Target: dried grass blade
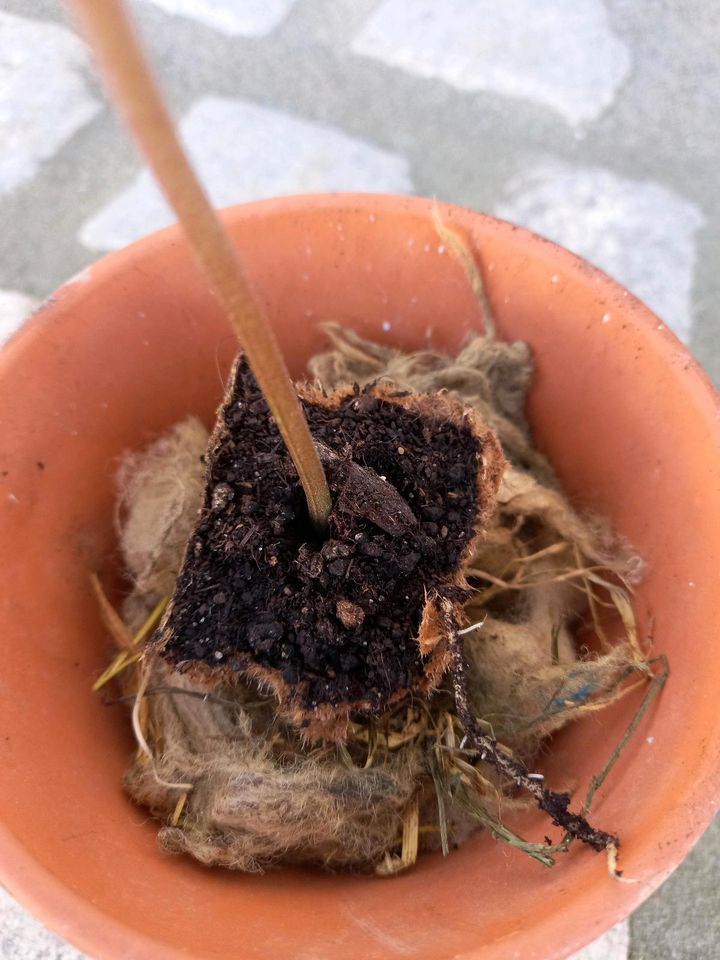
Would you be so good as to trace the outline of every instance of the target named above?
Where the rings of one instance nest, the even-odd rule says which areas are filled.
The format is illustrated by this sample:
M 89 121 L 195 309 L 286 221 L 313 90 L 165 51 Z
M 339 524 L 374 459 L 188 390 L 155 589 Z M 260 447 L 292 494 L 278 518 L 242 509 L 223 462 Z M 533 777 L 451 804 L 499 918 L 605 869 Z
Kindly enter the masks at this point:
M 419 798 L 416 796 L 406 809 L 403 825 L 403 834 L 401 858 L 403 870 L 416 862 L 419 848 Z
M 179 797 L 170 821 L 172 826 L 177 826 L 187 801 L 188 797 L 188 792 L 183 792 Z
M 93 573 L 90 576 L 90 581 L 99 606 L 100 613 L 103 624 L 112 636 L 117 646 L 122 650 L 133 650 L 133 638 L 131 633 L 113 606 L 108 599 L 97 574 Z
M 137 647 L 143 641 L 156 625 L 169 601 L 169 596 L 164 596 L 156 605 L 150 613 L 135 635 L 132 640 L 132 646 Z
M 441 759 L 437 755 L 436 750 L 430 750 L 428 754 L 428 765 L 433 781 L 436 796 L 438 811 L 438 822 L 442 852 L 445 857 L 449 854 L 449 844 L 447 818 L 446 801 L 449 796 L 449 791 L 445 782 Z
M 475 802 L 470 798 L 465 790 L 461 789 L 456 792 L 454 799 L 458 803 L 489 830 L 498 840 L 518 849 L 548 868 L 553 867 L 555 862 L 553 854 L 558 848 L 552 846 L 528 841 L 516 834 L 494 817 L 480 804 Z
M 123 651 L 117 655 L 111 663 L 92 685 L 92 691 L 97 692 L 111 680 L 117 676 L 129 666 L 140 660 L 142 656 L 141 652 L 130 653 Z
M 443 222 L 437 204 L 434 202 L 432 209 L 432 220 L 436 231 L 442 243 L 446 245 L 451 253 L 460 264 L 464 270 L 472 291 L 481 308 L 485 337 L 494 338 L 496 334 L 495 323 L 477 258 L 473 253 L 466 241 L 460 233 L 446 226 Z
M 596 791 L 600 788 L 630 740 L 652 702 L 662 689 L 669 676 L 669 665 L 665 656 L 661 656 L 649 662 L 649 666 L 659 662 L 662 668 L 660 672 L 653 677 L 647 690 L 636 712 L 619 742 L 613 751 L 600 772 L 592 778 L 580 813 L 584 815 L 589 810 Z

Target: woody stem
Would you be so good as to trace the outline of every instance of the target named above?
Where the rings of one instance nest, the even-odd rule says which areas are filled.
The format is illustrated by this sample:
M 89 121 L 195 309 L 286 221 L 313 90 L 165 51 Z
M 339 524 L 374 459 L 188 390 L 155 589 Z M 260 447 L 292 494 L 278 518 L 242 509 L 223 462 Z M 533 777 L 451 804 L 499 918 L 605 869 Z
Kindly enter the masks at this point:
M 86 34 L 111 94 L 183 228 L 196 257 L 207 276 L 240 342 L 296 468 L 306 496 L 310 516 L 317 529 L 325 529 L 332 505 L 327 480 L 276 338 L 265 313 L 251 289 L 233 243 L 208 199 L 181 144 L 121 0 L 68 0 Z

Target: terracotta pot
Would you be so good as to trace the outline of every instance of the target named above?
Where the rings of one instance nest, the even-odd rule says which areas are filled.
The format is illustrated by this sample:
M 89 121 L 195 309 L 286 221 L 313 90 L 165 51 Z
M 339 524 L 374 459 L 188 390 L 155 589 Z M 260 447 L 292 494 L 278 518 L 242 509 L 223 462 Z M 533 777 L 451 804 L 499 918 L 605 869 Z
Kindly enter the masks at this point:
M 361 958 L 562 958 L 601 933 L 643 901 L 684 857 L 716 809 L 720 780 L 720 727 L 716 722 L 720 669 L 718 586 L 720 563 L 720 424 L 716 394 L 689 354 L 644 306 L 600 272 L 549 242 L 495 219 L 448 206 L 442 216 L 469 229 L 482 256 L 501 336 L 529 340 L 539 367 L 529 409 L 535 433 L 577 503 L 603 512 L 636 546 L 648 562 L 648 575 L 637 593 L 637 611 L 647 626 L 654 618 L 654 649 L 669 655 L 673 673 L 664 694 L 650 711 L 593 807 L 594 822 L 621 834 L 627 885 L 609 879 L 604 858 L 578 847 L 550 871 L 480 834 L 446 859 L 433 855 L 393 881 L 286 871 L 245 877 L 159 854 L 155 824 L 124 798 L 119 782 L 132 744 L 124 710 L 103 706 L 89 688 L 111 649 L 88 585 L 88 570 L 118 573 L 112 526 L 114 462 L 122 450 L 142 444 L 192 410 L 211 418 L 236 343 L 176 229 L 165 230 L 109 257 L 61 289 L 0 354 L 2 642 L 0 689 L 0 878 L 41 919 L 95 958 Z M 338 318 L 366 335 L 407 348 L 420 346 L 431 329 L 435 342 L 452 350 L 479 324 L 478 310 L 460 268 L 437 241 L 425 199 L 335 195 L 274 200 L 230 209 L 225 216 L 296 374 L 323 341 L 315 322 Z M 543 769 L 552 782 L 583 784 L 600 768 L 638 703 L 631 698 L 558 736 Z M 542 837 L 546 822 L 533 813 L 523 828 Z

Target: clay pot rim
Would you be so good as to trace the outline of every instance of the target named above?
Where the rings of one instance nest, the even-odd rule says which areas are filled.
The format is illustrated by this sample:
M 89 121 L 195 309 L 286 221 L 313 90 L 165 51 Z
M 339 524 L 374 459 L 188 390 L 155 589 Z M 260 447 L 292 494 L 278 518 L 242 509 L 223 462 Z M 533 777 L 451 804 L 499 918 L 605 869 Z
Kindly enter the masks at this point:
M 652 330 L 652 336 L 662 344 L 667 360 L 676 359 L 679 351 L 683 354 L 688 388 L 720 410 L 720 393 L 700 363 L 664 322 L 659 325 L 657 316 L 638 298 L 601 269 L 551 240 L 506 220 L 456 204 L 442 203 L 421 197 L 369 192 L 337 192 L 296 194 L 232 205 L 219 209 L 222 219 L 230 221 L 239 215 L 245 220 L 264 220 L 275 214 L 327 209 L 337 212 L 339 208 L 363 208 L 389 214 L 400 212 L 423 216 L 430 214 L 434 205 L 448 222 L 463 221 L 467 215 L 478 221 L 494 225 L 497 230 L 521 236 L 536 257 L 552 260 L 554 264 L 585 275 L 586 279 L 608 288 L 608 293 L 623 294 L 635 322 Z M 84 283 L 100 284 L 106 276 L 116 274 L 148 253 L 166 245 L 184 243 L 181 230 L 176 223 L 147 235 L 117 250 L 107 253 L 66 281 L 44 301 L 5 343 L 0 354 L 0 377 L 4 371 L 4 367 L 14 360 L 15 350 L 24 349 L 41 331 L 46 309 L 58 300 L 81 294 Z
M 159 942 L 103 912 L 50 873 L 1 822 L 0 827 L 0 882 L 48 926 L 92 956 L 152 958 L 186 960 L 194 955 Z M 520 237 L 530 257 L 545 262 L 553 271 L 564 270 L 612 296 L 624 295 L 626 312 L 634 324 L 646 329 L 663 364 L 682 367 L 683 386 L 699 415 L 714 423 L 713 432 L 720 445 L 720 396 L 705 371 L 675 335 L 645 305 L 606 274 L 569 251 L 540 236 L 508 222 L 455 205 L 438 204 L 443 217 L 462 225 L 472 221 L 489 225 L 502 234 Z M 720 769 L 714 759 L 720 751 L 720 727 L 706 732 L 706 748 L 684 795 L 676 797 L 675 813 L 659 823 L 666 829 L 664 850 L 654 849 L 652 859 L 659 864 L 652 878 L 626 888 L 627 895 L 619 906 L 602 906 L 602 890 L 596 883 L 573 891 L 573 913 L 586 918 L 581 924 L 589 929 L 588 917 L 602 917 L 597 928 L 588 935 L 594 937 L 625 917 L 651 895 L 687 855 L 712 820 L 720 793 Z M 0 353 L 0 378 L 32 348 L 50 320 L 45 309 L 60 300 L 66 308 L 82 300 L 84 284 L 102 285 L 107 279 L 134 267 L 144 256 L 165 246 L 184 243 L 178 226 L 169 226 L 105 256 L 91 266 L 92 276 L 83 271 L 61 286 L 8 341 Z M 327 193 L 289 196 L 230 206 L 221 211 L 225 220 L 263 221 L 277 214 L 302 216 L 309 211 L 361 210 L 391 216 L 400 213 L 427 218 L 434 202 L 418 197 L 368 193 Z M 550 916 L 532 929 L 533 943 L 553 942 L 557 922 Z M 648 834 L 636 840 L 636 853 L 657 844 Z M 470 946 L 465 957 L 476 957 L 476 948 Z M 337 883 L 338 877 L 327 877 L 324 882 Z

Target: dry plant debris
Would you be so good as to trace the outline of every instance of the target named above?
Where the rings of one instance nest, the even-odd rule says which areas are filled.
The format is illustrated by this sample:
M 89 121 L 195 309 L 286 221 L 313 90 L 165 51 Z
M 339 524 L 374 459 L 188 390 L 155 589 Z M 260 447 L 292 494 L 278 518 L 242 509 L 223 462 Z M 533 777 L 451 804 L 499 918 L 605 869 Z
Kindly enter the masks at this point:
M 281 685 L 266 675 L 220 670 L 209 686 L 205 673 L 158 654 L 158 640 L 147 643 L 164 610 L 164 641 L 173 609 L 167 605 L 201 509 L 226 498 L 205 485 L 206 430 L 193 417 L 178 425 L 144 451 L 127 454 L 119 475 L 118 529 L 127 572 L 133 584 L 120 620 L 95 582 L 106 624 L 121 649 L 95 687 L 117 676 L 123 689 L 118 699 L 131 704 L 139 750 L 126 776 L 127 792 L 161 821 L 160 844 L 166 851 L 190 853 L 202 862 L 251 871 L 282 863 L 369 870 L 385 876 L 409 867 L 423 849 L 448 851 L 480 826 L 547 866 L 577 838 L 608 854 L 612 874 L 617 876 L 617 837 L 591 827 L 585 819 L 592 799 L 668 674 L 665 661 L 649 659 L 637 636 L 631 601 L 632 585 L 641 574 L 640 561 L 599 522 L 578 515 L 564 497 L 545 458 L 533 447 L 524 415 L 525 396 L 533 375 L 528 346 L 496 339 L 493 326 L 468 341 L 455 358 L 430 349 L 410 354 L 364 340 L 338 324 L 327 324 L 332 349 L 308 364 L 316 386 L 299 386 L 300 397 L 333 397 L 332 402 L 380 404 L 437 393 L 493 429 L 509 462 L 500 482 L 495 513 L 483 512 L 484 535 L 464 537 L 462 594 L 435 592 L 432 610 L 434 633 L 443 636 L 443 668 L 424 687 L 414 681 L 422 672 L 422 659 L 413 659 L 403 685 L 390 683 L 367 709 L 343 711 L 339 725 L 308 724 L 308 686 L 289 709 L 280 709 Z M 644 685 L 646 691 L 634 720 L 592 783 L 578 813 L 569 812 L 569 794 L 549 791 L 533 765 L 546 738 L 572 720 L 604 708 Z M 534 800 L 565 833 L 556 843 L 529 841 L 510 830 L 505 818 Z M 340 623 L 361 632 L 366 612 L 353 595 L 334 610 Z M 578 630 L 588 628 L 597 639 L 596 651 L 579 650 Z M 463 257 L 475 290 L 483 290 L 474 259 Z M 228 397 L 234 399 L 245 369 L 239 365 Z M 337 704 L 352 702 L 337 696 L 325 698 L 337 721 Z M 347 457 L 334 493 L 348 482 Z M 408 519 L 400 505 L 398 521 L 406 536 Z M 338 463 L 325 458 L 331 480 Z M 208 660 L 205 648 L 190 659 Z

